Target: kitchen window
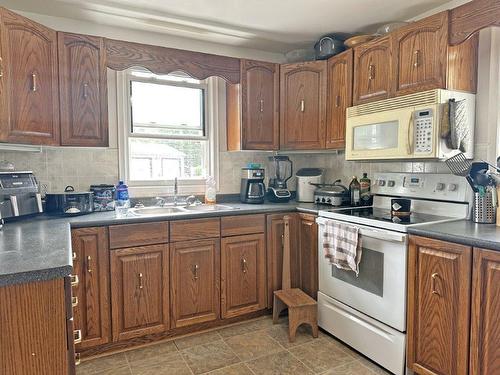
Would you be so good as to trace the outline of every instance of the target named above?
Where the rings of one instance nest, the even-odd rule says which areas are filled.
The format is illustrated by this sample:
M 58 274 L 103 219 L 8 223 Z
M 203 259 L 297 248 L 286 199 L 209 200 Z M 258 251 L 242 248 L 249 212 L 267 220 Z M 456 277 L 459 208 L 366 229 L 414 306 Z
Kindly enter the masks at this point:
M 218 86 L 218 78 L 209 78 L 205 80 L 194 79 L 182 73 L 177 73 L 166 75 L 158 75 L 142 70 L 127 70 L 118 81 L 118 92 L 122 91 L 123 105 L 124 118 L 119 125 L 120 131 L 120 158 L 121 162 L 120 174 L 132 189 L 141 189 L 144 195 L 165 193 L 165 188 L 171 188 L 176 177 L 182 193 L 203 193 L 206 177 L 215 175 L 216 147 L 216 123 Z

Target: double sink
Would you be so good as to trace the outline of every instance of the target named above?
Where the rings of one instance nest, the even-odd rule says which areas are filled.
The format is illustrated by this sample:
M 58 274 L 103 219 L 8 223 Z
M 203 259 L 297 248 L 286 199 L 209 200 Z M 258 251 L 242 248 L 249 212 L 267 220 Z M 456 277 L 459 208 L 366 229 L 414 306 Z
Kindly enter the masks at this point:
M 237 208 L 225 205 L 213 204 L 214 205 L 200 204 L 199 205 L 179 206 L 157 206 L 145 207 L 133 208 L 128 211 L 134 215 L 143 216 L 156 216 L 177 214 L 190 213 L 197 213 L 227 211 L 235 210 Z

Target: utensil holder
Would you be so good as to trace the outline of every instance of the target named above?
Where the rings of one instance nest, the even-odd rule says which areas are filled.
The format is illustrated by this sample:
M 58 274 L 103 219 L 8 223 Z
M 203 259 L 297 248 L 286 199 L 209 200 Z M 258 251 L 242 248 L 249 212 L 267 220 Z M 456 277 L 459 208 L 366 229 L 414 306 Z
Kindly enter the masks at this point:
M 496 208 L 493 202 L 493 191 L 488 190 L 482 194 L 478 192 L 474 193 L 474 197 L 473 216 L 472 218 L 475 223 L 492 224 L 496 223 Z

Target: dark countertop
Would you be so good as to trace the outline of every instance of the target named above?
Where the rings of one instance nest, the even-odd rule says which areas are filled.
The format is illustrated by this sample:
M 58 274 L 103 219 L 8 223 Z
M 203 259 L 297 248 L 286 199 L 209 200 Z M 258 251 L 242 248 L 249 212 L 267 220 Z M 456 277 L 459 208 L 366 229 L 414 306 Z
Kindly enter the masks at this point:
M 69 275 L 72 269 L 71 228 L 99 226 L 144 222 L 181 220 L 195 218 L 228 216 L 257 213 L 290 212 L 296 211 L 317 214 L 319 208 L 315 204 L 291 202 L 286 204 L 268 203 L 255 205 L 236 203 L 224 203 L 237 209 L 228 211 L 198 212 L 179 213 L 161 216 L 147 216 L 141 217 L 130 215 L 124 218 L 116 218 L 114 212 L 102 212 L 73 217 L 54 217 L 43 215 L 17 221 L 7 222 L 0 231 L 0 287 L 3 286 L 34 281 L 48 280 Z
M 500 228 L 494 224 L 477 224 L 471 221 L 463 220 L 448 222 L 436 224 L 411 227 L 408 228 L 408 233 L 415 235 L 437 239 L 466 245 L 476 247 L 500 251 Z

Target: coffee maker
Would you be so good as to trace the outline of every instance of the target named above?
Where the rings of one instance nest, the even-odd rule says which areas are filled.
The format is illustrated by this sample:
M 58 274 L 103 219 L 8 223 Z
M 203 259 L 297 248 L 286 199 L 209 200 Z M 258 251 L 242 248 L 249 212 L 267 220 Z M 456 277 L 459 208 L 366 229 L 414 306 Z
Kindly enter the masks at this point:
M 264 176 L 264 169 L 242 168 L 242 172 L 240 192 L 240 198 L 241 202 L 246 203 L 259 204 L 264 202 L 265 193 Z
M 282 203 L 287 202 L 291 199 L 291 194 L 287 187 L 287 181 L 291 178 L 293 171 L 293 164 L 287 155 L 275 155 L 269 157 L 270 165 L 270 176 L 267 194 L 269 201 Z
M 41 196 L 36 178 L 31 171 L 0 171 L 0 220 L 3 224 L 3 219 L 8 218 L 21 216 L 43 212 Z

